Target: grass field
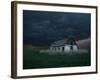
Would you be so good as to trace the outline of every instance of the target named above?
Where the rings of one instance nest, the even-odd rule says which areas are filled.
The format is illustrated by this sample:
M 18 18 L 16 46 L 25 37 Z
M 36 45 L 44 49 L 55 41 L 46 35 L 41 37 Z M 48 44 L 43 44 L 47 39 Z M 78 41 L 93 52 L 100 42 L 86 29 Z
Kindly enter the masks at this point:
M 43 68 L 47 68 L 62 67 L 68 67 L 83 66 L 87 66 L 91 65 L 90 62 L 91 64 L 90 54 L 89 53 L 81 54 L 83 53 L 78 54 L 76 53 L 74 54 L 73 52 L 73 55 L 65 54 L 67 55 L 59 55 L 61 54 L 55 55 L 50 55 L 47 53 L 48 54 L 44 53 L 40 53 L 40 51 L 39 53 L 40 49 L 30 49 L 24 48 L 23 51 L 23 69 L 30 69 Z

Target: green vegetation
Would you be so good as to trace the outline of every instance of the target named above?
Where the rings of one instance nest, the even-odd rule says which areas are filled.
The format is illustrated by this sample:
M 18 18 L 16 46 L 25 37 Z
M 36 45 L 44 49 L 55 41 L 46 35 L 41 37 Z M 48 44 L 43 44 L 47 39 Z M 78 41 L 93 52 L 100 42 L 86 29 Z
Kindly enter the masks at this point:
M 60 55 L 62 54 L 51 55 L 47 53 L 42 53 L 38 52 L 41 50 L 39 49 L 25 49 L 27 48 L 23 49 L 23 69 L 27 69 L 42 68 L 46 68 L 61 67 L 68 67 L 83 66 L 89 66 L 91 61 L 90 60 L 90 54 L 88 53 L 81 53 L 79 54 L 75 53 L 74 55 L 74 53 L 70 55 L 70 53 L 68 54 Z

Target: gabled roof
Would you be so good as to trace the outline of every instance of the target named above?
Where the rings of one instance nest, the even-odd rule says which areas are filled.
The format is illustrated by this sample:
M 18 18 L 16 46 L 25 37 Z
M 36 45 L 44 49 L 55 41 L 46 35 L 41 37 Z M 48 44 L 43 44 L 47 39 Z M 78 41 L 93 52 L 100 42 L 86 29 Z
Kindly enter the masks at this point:
M 53 42 L 51 45 L 51 47 L 56 47 L 68 45 L 76 45 L 76 43 L 74 39 L 70 38 L 71 39 L 65 39 Z

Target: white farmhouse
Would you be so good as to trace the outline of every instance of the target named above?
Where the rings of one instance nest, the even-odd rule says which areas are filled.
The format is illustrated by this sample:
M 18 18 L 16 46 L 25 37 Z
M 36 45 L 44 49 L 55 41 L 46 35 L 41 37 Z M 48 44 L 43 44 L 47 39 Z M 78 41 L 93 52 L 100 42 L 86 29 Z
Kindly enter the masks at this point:
M 53 42 L 50 47 L 50 51 L 59 52 L 67 52 L 74 51 L 78 51 L 78 47 L 74 39 L 75 38 L 69 38 L 71 39 L 66 39 Z

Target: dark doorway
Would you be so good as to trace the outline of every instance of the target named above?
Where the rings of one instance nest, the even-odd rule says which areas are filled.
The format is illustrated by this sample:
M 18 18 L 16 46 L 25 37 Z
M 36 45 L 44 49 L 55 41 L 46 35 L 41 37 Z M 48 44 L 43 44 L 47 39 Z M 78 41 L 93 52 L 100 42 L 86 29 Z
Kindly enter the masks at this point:
M 73 50 L 73 46 L 71 44 L 70 49 Z
M 62 47 L 62 51 L 64 51 L 64 47 Z

